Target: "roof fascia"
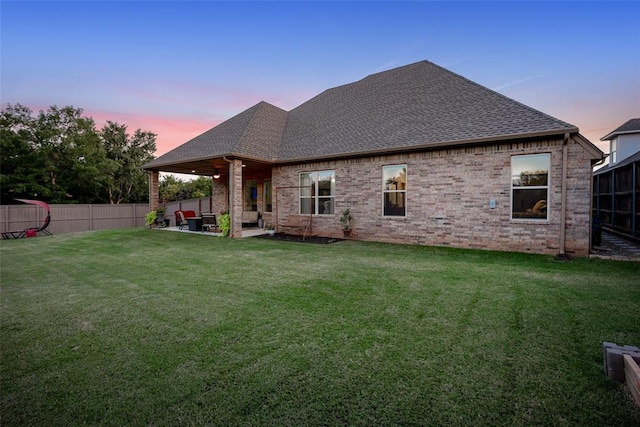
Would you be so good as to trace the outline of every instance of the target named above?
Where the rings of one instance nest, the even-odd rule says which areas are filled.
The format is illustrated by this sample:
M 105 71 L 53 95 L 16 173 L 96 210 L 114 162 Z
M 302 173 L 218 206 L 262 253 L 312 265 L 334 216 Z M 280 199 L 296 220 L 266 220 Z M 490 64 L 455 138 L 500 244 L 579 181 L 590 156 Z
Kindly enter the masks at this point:
M 612 132 L 605 136 L 599 139 L 602 141 L 609 140 L 610 140 L 617 136 L 622 135 L 640 133 L 640 130 L 635 129 L 637 130 L 620 131 L 616 131 Z
M 275 163 L 279 165 L 318 161 L 322 161 L 340 159 L 402 153 L 455 147 L 471 145 L 478 145 L 497 142 L 496 143 L 511 141 L 516 142 L 520 140 L 554 136 L 561 138 L 567 133 L 574 134 L 578 134 L 578 129 L 574 127 L 563 130 L 558 130 L 525 134 L 519 134 L 505 135 L 498 137 L 489 137 L 464 140 L 443 141 L 443 142 L 401 147 L 362 151 L 353 153 L 346 153 L 338 155 L 330 155 L 288 159 L 286 160 L 276 160 Z M 587 141 L 588 144 L 592 144 Z
M 168 161 L 152 165 L 151 167 L 142 167 L 143 170 L 161 170 L 163 166 L 178 165 L 185 164 L 213 159 L 221 159 L 226 158 L 230 160 L 235 159 L 240 159 L 250 161 L 254 161 L 260 163 L 270 164 L 274 164 L 276 160 L 270 159 L 266 159 L 254 156 L 247 155 L 238 153 L 228 153 L 226 154 L 219 154 L 211 156 L 198 157 L 180 161 Z
M 592 143 L 589 140 L 579 133 L 573 135 L 573 139 L 587 151 L 591 155 L 591 160 L 595 160 L 599 161 L 605 158 L 605 153 Z
M 524 134 L 515 134 L 492 137 L 478 138 L 466 140 L 456 140 L 410 146 L 372 150 L 349 153 L 286 159 L 267 159 L 242 153 L 230 153 L 194 158 L 178 162 L 167 161 L 144 169 L 149 170 L 161 170 L 163 166 L 183 164 L 217 158 L 235 158 L 275 165 L 282 165 L 331 160 L 399 153 L 438 149 L 452 147 L 512 141 L 516 142 L 520 140 L 554 136 L 561 138 L 566 133 L 570 133 L 579 144 L 595 159 L 601 159 L 605 154 L 580 134 L 577 128 L 573 127 L 568 129 Z

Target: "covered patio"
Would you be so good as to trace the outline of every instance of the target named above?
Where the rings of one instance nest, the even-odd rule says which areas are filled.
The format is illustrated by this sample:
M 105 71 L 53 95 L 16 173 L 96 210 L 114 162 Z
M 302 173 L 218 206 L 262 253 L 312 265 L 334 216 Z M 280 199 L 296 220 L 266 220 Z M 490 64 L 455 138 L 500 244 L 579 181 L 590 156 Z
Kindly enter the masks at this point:
M 156 169 L 150 170 L 149 204 L 150 210 L 156 209 L 160 203 L 159 187 L 160 179 L 160 172 L 187 174 L 212 177 L 212 187 L 211 202 L 206 210 L 218 215 L 222 212 L 228 212 L 231 219 L 230 237 L 240 238 L 262 233 L 264 229 L 243 228 L 243 213 L 248 211 L 253 212 L 259 212 L 264 224 L 271 222 L 272 211 L 271 170 L 271 165 L 253 160 L 240 158 L 229 158 L 225 156 L 216 158 L 203 159 L 179 163 L 164 164 Z M 165 229 L 178 231 L 179 227 L 168 227 Z M 212 235 L 217 233 L 203 232 Z M 205 212 L 200 210 L 197 215 Z M 179 231 L 189 232 L 185 229 Z
M 254 106 L 148 163 L 142 168 L 150 172 L 150 209 L 155 209 L 159 204 L 159 172 L 165 172 L 209 176 L 213 178 L 212 212 L 218 213 L 228 211 L 231 218 L 230 237 L 242 238 L 242 215 L 244 211 L 260 212 L 265 222 L 272 221 L 271 186 L 272 172 L 287 116 L 284 110 L 264 102 L 260 102 Z

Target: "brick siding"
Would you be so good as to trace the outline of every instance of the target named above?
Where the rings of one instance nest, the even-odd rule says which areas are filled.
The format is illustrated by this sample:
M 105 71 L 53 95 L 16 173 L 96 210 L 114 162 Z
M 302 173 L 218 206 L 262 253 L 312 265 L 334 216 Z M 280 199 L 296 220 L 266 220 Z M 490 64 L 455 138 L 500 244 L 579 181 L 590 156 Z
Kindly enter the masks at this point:
M 342 237 L 340 214 L 343 209 L 349 208 L 353 217 L 352 228 L 356 239 L 373 241 L 552 254 L 559 254 L 562 173 L 562 139 L 538 141 L 496 144 L 393 155 L 320 162 L 274 167 L 273 172 L 274 212 L 282 223 L 289 214 L 299 214 L 298 189 L 277 188 L 299 185 L 299 172 L 335 170 L 335 207 L 333 215 L 314 216 L 313 223 L 314 232 L 326 236 Z M 550 152 L 551 164 L 550 181 L 549 220 L 524 221 L 510 220 L 511 181 L 510 168 L 511 156 Z M 586 256 L 589 251 L 591 187 L 591 163 L 580 145 L 570 139 L 568 149 L 568 169 L 565 249 L 568 254 Z M 407 164 L 407 209 L 405 218 L 382 217 L 382 165 Z M 489 208 L 492 198 L 496 203 L 495 209 Z

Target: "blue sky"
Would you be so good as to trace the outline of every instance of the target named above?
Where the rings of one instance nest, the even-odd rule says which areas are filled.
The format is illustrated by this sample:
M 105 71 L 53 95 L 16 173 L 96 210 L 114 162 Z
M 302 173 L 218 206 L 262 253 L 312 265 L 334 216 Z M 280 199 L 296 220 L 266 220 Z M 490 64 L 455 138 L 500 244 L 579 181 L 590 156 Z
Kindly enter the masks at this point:
M 63 2 L 1 1 L 0 97 L 3 105 L 21 103 L 36 111 L 52 105 L 80 107 L 100 125 L 107 119 L 157 133 L 158 155 L 168 151 L 262 100 L 289 110 L 326 89 L 359 80 L 369 74 L 426 59 L 525 104 L 580 127 L 581 133 L 608 152 L 599 139 L 633 116 L 640 118 L 640 2 L 482 2 L 212 2 L 107 1 Z

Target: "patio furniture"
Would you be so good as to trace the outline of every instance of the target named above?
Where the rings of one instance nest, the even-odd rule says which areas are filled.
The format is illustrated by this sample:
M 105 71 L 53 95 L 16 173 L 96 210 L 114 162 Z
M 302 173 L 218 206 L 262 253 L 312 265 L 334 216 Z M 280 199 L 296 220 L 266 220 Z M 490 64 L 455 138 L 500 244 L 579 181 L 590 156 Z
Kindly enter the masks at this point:
M 203 213 L 201 214 L 202 220 L 202 226 L 203 232 L 206 228 L 206 231 L 214 231 L 214 232 L 218 230 L 217 219 L 215 214 L 211 213 Z
M 202 217 L 190 217 L 186 219 L 188 224 L 188 230 L 191 231 L 202 231 L 202 227 L 203 221 Z
M 258 220 L 259 212 L 255 211 L 243 211 L 242 214 L 242 225 L 245 226 L 245 225 L 250 226 L 258 226 Z
M 180 230 L 184 229 L 183 228 L 183 227 L 188 226 L 187 219 L 187 218 L 191 217 L 195 217 L 195 211 L 191 210 L 176 210 L 175 213 L 176 223 Z
M 312 236 L 312 223 L 310 215 L 289 215 L 284 223 L 279 225 L 286 230 L 291 230 L 295 234 L 303 234 L 303 240 L 308 236 Z
M 16 239 L 28 237 L 35 237 L 39 231 L 40 232 L 46 235 L 52 235 L 52 233 L 47 230 L 51 220 L 50 208 L 48 204 L 44 202 L 36 200 L 22 199 L 14 199 L 24 203 L 36 205 L 44 208 L 47 212 L 47 216 L 43 223 L 40 227 L 32 227 L 17 231 L 8 231 L 2 233 L 2 239 Z

